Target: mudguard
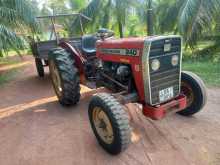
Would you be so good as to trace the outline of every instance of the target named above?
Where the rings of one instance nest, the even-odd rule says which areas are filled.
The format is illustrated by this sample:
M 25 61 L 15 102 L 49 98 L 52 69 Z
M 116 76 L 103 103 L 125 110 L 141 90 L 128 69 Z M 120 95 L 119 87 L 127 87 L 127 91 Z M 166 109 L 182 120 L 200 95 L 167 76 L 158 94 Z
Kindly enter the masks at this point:
M 75 60 L 75 64 L 79 71 L 80 75 L 84 75 L 84 66 L 83 68 L 85 61 L 85 60 L 81 54 L 70 44 L 66 42 L 62 42 L 58 45 L 61 47 L 66 50 L 70 53 L 71 53 L 71 54 Z

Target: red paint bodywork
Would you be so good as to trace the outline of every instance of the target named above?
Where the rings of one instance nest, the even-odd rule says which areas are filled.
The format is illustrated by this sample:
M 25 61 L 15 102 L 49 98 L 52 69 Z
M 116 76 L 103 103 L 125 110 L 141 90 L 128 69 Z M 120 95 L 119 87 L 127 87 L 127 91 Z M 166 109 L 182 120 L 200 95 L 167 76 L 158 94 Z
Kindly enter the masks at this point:
M 166 103 L 160 105 L 156 107 L 151 106 L 147 105 L 144 105 L 143 108 L 143 114 L 148 117 L 149 117 L 154 120 L 159 120 L 165 117 L 166 114 L 172 112 L 177 112 L 186 108 L 187 104 L 186 100 L 186 96 L 184 95 L 179 95 L 178 97 Z
M 80 52 L 79 52 L 68 43 L 66 42 L 62 42 L 58 45 L 61 47 L 70 53 L 71 53 L 71 54 L 75 60 L 75 64 L 78 69 L 80 74 L 84 74 L 84 64 L 86 60 Z
M 98 41 L 97 44 L 97 57 L 103 60 L 104 61 L 110 61 L 120 63 L 126 63 L 130 65 L 132 69 L 132 71 L 136 85 L 137 90 L 139 98 L 138 102 L 143 104 L 143 114 L 147 117 L 149 117 L 154 120 L 158 120 L 164 118 L 167 113 L 171 111 L 177 112 L 186 108 L 186 98 L 184 95 L 180 95 L 176 98 L 166 103 L 156 106 L 152 106 L 148 105 L 144 102 L 145 98 L 144 93 L 144 83 L 142 70 L 142 59 L 144 44 L 145 38 L 126 38 L 124 39 L 111 39 L 103 41 Z M 102 53 L 101 49 L 138 49 L 139 51 L 138 56 L 134 56 L 110 54 L 106 54 Z M 139 69 L 136 69 L 136 66 L 139 66 Z
M 75 61 L 75 65 L 78 69 L 80 76 L 80 80 L 81 84 L 85 84 L 86 82 L 84 67 L 84 66 L 86 59 L 81 52 L 77 51 L 72 45 L 66 42 L 62 42 L 58 45 L 61 47 L 70 53 L 71 53 L 71 54 L 73 57 Z
M 154 120 L 158 120 L 164 118 L 167 113 L 171 111 L 177 112 L 186 108 L 186 97 L 182 94 L 180 95 L 176 98 L 166 103 L 156 106 L 151 106 L 146 104 L 144 100 L 145 100 L 144 91 L 144 85 L 142 69 L 142 57 L 144 45 L 145 38 L 127 38 L 123 39 L 109 39 L 102 41 L 97 41 L 96 46 L 97 50 L 96 57 L 104 61 L 109 61 L 119 63 L 125 63 L 130 65 L 131 66 L 138 94 L 138 102 L 142 104 L 143 106 L 143 113 L 145 116 L 150 118 Z M 72 54 L 75 60 L 76 64 L 75 64 L 79 70 L 80 74 L 81 83 L 83 83 L 85 79 L 84 64 L 86 60 L 82 53 L 73 48 L 69 43 L 63 42 L 58 45 L 65 49 Z M 133 56 L 113 54 L 105 54 L 100 51 L 102 48 L 109 49 L 135 49 L 140 50 L 137 52 L 139 52 L 137 56 Z

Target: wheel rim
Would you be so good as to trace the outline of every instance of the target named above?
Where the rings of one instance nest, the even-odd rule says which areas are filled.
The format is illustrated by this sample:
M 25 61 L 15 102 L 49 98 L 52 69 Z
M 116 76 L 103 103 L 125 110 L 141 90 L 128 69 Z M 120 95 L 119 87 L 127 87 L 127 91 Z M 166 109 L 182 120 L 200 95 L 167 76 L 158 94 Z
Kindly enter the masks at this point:
M 114 138 L 113 130 L 112 125 L 106 113 L 99 107 L 95 107 L 93 111 L 93 122 L 96 130 L 100 138 L 107 144 L 111 144 L 113 142 Z
M 51 75 L 55 90 L 58 96 L 61 96 L 62 94 L 62 90 L 63 92 L 62 88 L 60 75 L 58 70 L 53 60 L 51 63 L 50 61 Z
M 193 102 L 195 97 L 194 96 L 193 91 L 191 86 L 184 82 L 182 82 L 181 85 L 181 89 L 182 95 L 183 93 L 186 97 L 187 104 L 187 108 L 191 106 Z

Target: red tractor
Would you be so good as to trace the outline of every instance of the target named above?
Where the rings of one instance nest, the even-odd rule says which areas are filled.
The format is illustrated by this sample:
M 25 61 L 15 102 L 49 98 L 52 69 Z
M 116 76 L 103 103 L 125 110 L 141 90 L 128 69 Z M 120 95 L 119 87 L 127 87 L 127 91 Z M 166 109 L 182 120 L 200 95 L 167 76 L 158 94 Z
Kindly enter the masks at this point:
M 133 38 L 115 39 L 113 32 L 106 29 L 101 29 L 94 35 L 87 35 L 82 37 L 81 41 L 76 44 L 65 42 L 61 42 L 57 48 L 49 52 L 49 66 L 54 88 L 60 103 L 66 106 L 74 105 L 78 103 L 80 99 L 80 84 L 86 84 L 89 82 L 95 82 L 96 88 L 100 87 L 104 87 L 112 91 L 111 94 L 107 93 L 99 93 L 93 96 L 89 105 L 88 112 L 92 129 L 100 145 L 108 152 L 112 154 L 118 154 L 126 149 L 130 142 L 131 130 L 128 116 L 123 106 L 126 103 L 140 103 L 143 107 L 143 114 L 147 117 L 156 120 L 162 119 L 168 113 L 172 111 L 184 116 L 190 116 L 200 111 L 204 106 L 206 102 L 206 92 L 204 83 L 198 76 L 190 72 L 181 71 L 182 55 L 182 41 L 180 36 L 157 36 Z

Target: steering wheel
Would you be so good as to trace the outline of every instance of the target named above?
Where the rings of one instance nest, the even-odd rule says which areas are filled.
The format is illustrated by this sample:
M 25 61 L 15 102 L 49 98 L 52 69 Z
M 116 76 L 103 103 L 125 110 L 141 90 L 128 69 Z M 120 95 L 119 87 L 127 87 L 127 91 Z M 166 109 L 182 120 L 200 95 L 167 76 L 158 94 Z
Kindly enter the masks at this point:
M 106 38 L 113 37 L 114 36 L 114 32 L 108 29 L 102 28 L 100 29 L 99 29 L 97 33 L 97 37 L 99 37 L 104 40 Z

